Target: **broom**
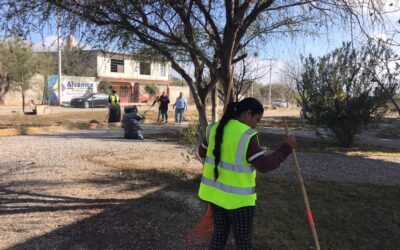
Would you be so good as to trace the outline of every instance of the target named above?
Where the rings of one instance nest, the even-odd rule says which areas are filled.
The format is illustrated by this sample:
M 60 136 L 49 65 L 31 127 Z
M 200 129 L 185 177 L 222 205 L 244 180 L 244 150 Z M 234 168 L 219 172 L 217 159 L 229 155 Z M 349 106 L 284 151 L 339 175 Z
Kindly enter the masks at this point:
M 184 236 L 184 242 L 189 246 L 208 246 L 212 237 L 214 228 L 213 224 L 212 213 L 210 204 L 208 204 L 207 210 L 205 215 L 203 216 L 201 220 L 188 234 Z
M 292 154 L 294 159 L 296 172 L 301 189 L 307 213 L 308 218 L 312 233 L 316 250 L 320 250 L 320 247 L 318 238 L 313 218 L 308 199 L 303 179 L 301 172 L 300 166 L 297 158 L 296 151 L 295 149 L 292 149 Z M 284 116 L 283 119 L 286 135 L 289 136 L 288 126 L 287 125 L 286 119 Z

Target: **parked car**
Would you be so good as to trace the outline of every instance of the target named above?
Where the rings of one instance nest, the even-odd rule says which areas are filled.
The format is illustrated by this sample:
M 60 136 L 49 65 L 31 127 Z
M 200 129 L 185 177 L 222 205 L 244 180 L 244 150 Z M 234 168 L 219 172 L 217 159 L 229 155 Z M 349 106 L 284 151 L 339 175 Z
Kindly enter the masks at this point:
M 283 100 L 275 100 L 274 102 L 273 100 L 272 107 L 275 108 L 287 108 L 289 107 L 289 103 L 287 101 Z
M 70 105 L 74 107 L 86 108 L 99 107 L 107 107 L 108 105 L 108 100 L 109 96 L 107 94 L 101 93 L 87 93 L 80 97 L 72 98 L 70 102 Z

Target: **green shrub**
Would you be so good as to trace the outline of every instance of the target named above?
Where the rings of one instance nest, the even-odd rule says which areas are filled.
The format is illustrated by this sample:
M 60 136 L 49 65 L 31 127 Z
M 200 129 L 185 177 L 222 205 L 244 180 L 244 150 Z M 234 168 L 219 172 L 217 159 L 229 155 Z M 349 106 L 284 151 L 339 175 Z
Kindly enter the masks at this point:
M 198 120 L 196 120 L 194 121 L 189 123 L 189 126 L 183 130 L 181 131 L 182 135 L 191 147 L 197 149 L 197 147 L 199 143 L 199 124 Z
M 98 86 L 98 90 L 99 89 L 101 93 L 110 94 L 110 89 L 112 86 L 111 82 L 103 80 L 103 81 L 100 82 Z
M 320 58 L 315 59 L 311 55 L 307 58 L 303 58 L 304 70 L 301 76 L 301 81 L 298 87 L 302 99 L 303 109 L 308 114 L 305 118 L 312 123 L 326 127 L 332 130 L 341 146 L 349 147 L 353 144 L 355 136 L 365 127 L 382 117 L 387 110 L 386 103 L 388 99 L 388 95 L 378 86 L 373 82 L 374 76 L 367 67 L 369 60 L 375 60 L 367 49 L 361 50 L 356 50 L 352 48 L 351 43 L 348 43 L 330 53 Z
M 146 85 L 145 88 L 145 92 L 149 94 L 151 96 L 155 95 L 159 93 L 159 89 L 157 85 L 155 84 L 148 84 L 150 85 Z

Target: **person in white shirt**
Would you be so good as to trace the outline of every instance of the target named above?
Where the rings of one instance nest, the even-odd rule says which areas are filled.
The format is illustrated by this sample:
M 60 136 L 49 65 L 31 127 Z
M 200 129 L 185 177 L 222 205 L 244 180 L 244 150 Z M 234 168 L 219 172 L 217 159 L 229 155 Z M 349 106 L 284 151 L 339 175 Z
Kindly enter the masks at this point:
M 184 116 L 185 109 L 186 111 L 187 109 L 187 102 L 185 98 L 183 96 L 183 92 L 180 92 L 180 94 L 176 101 L 173 105 L 173 109 L 175 109 L 175 123 L 177 123 L 181 124 L 183 120 Z M 179 120 L 178 118 L 179 115 Z M 176 106 L 176 110 L 175 108 Z

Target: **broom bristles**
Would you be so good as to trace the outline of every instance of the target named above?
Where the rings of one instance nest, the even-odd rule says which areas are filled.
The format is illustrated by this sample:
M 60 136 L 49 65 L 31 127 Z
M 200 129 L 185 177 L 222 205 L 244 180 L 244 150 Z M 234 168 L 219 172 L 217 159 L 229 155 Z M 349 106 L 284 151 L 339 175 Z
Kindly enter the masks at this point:
M 208 246 L 214 231 L 213 224 L 211 207 L 209 204 L 207 210 L 200 222 L 184 237 L 184 239 L 185 243 L 190 246 Z

